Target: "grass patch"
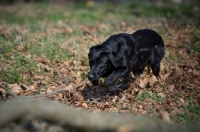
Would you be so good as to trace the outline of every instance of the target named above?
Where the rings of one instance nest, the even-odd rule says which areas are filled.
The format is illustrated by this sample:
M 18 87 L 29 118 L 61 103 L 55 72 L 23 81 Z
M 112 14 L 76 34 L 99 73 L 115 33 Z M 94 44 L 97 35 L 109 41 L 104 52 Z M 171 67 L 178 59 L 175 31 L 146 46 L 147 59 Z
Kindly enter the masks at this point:
M 70 72 L 77 74 L 81 72 L 81 80 L 87 80 L 87 73 L 88 64 L 87 55 L 89 47 L 102 42 L 112 34 L 120 32 L 132 32 L 140 28 L 151 28 L 160 31 L 161 36 L 167 35 L 167 40 L 176 37 L 176 30 L 185 26 L 185 21 L 180 19 L 186 17 L 188 22 L 192 16 L 193 17 L 199 16 L 197 12 L 195 14 L 191 14 L 195 5 L 194 4 L 188 5 L 167 3 L 166 5 L 158 5 L 150 3 L 137 3 L 129 3 L 117 5 L 104 4 L 94 5 L 93 7 L 89 7 L 85 4 L 66 5 L 36 4 L 14 5 L 13 8 L 5 7 L 0 8 L 1 23 L 0 30 L 0 81 L 6 82 L 6 84 L 17 83 L 24 84 L 29 86 L 35 83 L 38 90 L 31 94 L 35 95 L 40 93 L 40 88 L 49 88 L 53 86 L 58 87 L 63 86 L 68 84 L 64 82 L 65 78 L 72 78 Z M 178 115 L 179 121 L 184 122 L 191 122 L 199 118 L 199 113 L 193 103 L 187 105 L 183 105 L 183 109 L 186 113 Z M 137 99 L 144 101 L 148 99 L 153 102 L 162 102 L 164 98 L 160 93 L 148 91 L 138 95 Z M 169 65 L 172 63 L 176 63 L 185 59 L 175 50 L 173 51 L 168 51 L 163 61 Z M 199 35 L 194 33 L 195 34 L 191 34 L 191 49 L 195 51 L 199 51 L 198 43 L 200 40 Z M 18 50 L 19 46 L 25 47 L 25 50 Z M 125 109 L 131 109 L 130 106 L 126 106 Z M 181 44 L 179 40 L 177 40 L 177 45 Z M 182 95 L 173 95 L 178 98 Z M 189 101 L 193 102 L 193 98 Z M 71 31 L 68 31 L 68 26 Z M 184 24 L 178 24 L 183 22 Z M 85 29 L 87 30 L 85 34 Z M 4 89 L 9 89 L 5 87 Z
M 4 22 L 8 23 L 9 24 L 22 24 L 31 23 L 35 23 L 39 20 L 37 18 L 30 16 L 24 16 L 26 17 L 22 16 L 15 16 L 17 15 L 13 12 L 2 11 L 0 14 L 1 18 L 3 21 Z
M 140 99 L 139 100 L 143 101 L 149 98 L 153 99 L 155 102 L 159 102 L 163 100 L 164 98 L 160 95 L 158 94 L 160 93 L 158 93 L 154 91 L 154 93 L 153 91 L 151 95 L 149 92 L 144 92 L 136 98 Z
M 195 106 L 193 97 L 191 95 L 190 97 L 189 103 L 188 105 L 184 104 L 183 103 L 182 108 L 184 112 L 182 114 L 178 114 L 178 115 L 173 117 L 174 120 L 180 123 L 184 124 L 188 124 L 199 123 L 200 121 L 200 113 L 199 108 Z
M 160 17 L 158 16 L 169 17 L 196 17 L 198 16 L 197 12 L 196 15 L 193 11 L 196 5 L 200 5 L 199 3 L 195 4 L 175 4 L 170 2 L 158 5 L 154 4 L 146 3 L 135 2 L 131 4 L 130 3 L 129 7 L 131 10 L 132 14 L 138 17 L 142 16 L 149 17 L 155 16 Z
M 143 101 L 149 98 L 151 98 L 151 96 L 148 92 L 144 92 L 136 98 L 140 99 L 139 100 Z
M 1 59 L 1 63 L 3 63 L 3 64 L 7 62 L 8 64 L 0 70 L 0 80 L 4 81 L 8 83 L 18 83 L 22 81 L 23 79 L 22 75 L 27 72 L 31 71 L 32 69 L 36 69 L 38 68 L 37 65 L 36 61 L 31 59 L 28 59 L 23 56 L 19 54 L 15 54 L 15 56 L 12 56 L 5 58 L 2 57 Z

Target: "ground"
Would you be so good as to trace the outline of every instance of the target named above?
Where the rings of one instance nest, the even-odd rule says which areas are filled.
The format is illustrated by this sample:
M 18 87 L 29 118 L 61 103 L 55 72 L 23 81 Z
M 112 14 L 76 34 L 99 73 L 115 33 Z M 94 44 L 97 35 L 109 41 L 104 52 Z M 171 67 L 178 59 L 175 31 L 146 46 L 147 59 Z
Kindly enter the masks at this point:
M 99 112 L 103 111 L 142 115 L 150 117 L 155 116 L 163 118 L 164 115 L 169 115 L 171 121 L 183 124 L 200 123 L 200 29 L 200 7 L 200 3 L 184 4 L 176 4 L 170 3 L 129 3 L 113 5 L 103 3 L 88 5 L 84 3 L 75 4 L 71 3 L 60 4 L 50 3 L 31 4 L 23 3 L 6 6 L 0 6 L 0 72 L 0 100 L 3 101 L 7 100 L 6 91 L 10 90 L 19 96 L 27 96 L 48 94 L 61 89 L 67 91 L 50 95 L 47 98 L 58 101 L 68 105 L 83 109 L 87 109 L 94 112 Z M 136 81 L 133 76 L 132 82 L 126 89 L 119 91 L 111 92 L 102 85 L 95 87 L 88 81 L 87 76 L 89 69 L 87 56 L 89 49 L 92 45 L 99 44 L 106 40 L 110 36 L 114 34 L 123 32 L 130 33 L 142 28 L 147 28 L 155 30 L 163 37 L 166 49 L 165 55 L 161 63 L 161 72 L 157 79 L 146 71 Z

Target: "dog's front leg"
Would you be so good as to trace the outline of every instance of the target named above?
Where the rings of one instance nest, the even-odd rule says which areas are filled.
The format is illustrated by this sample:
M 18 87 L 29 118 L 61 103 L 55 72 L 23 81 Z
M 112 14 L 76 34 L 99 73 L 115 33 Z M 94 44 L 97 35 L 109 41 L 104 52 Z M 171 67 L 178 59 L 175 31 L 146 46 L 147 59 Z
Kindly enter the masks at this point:
M 112 85 L 117 78 L 122 77 L 128 77 L 130 73 L 130 69 L 128 68 L 120 68 L 120 69 L 113 71 L 113 73 L 111 75 L 107 77 L 105 82 L 104 85 L 106 87 L 108 87 Z

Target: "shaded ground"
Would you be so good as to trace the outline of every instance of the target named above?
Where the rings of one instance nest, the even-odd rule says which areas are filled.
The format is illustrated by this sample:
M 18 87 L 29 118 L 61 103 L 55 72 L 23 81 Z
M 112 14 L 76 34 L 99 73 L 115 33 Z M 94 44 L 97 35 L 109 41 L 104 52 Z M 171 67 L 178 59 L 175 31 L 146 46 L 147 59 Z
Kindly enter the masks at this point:
M 46 97 L 63 103 L 67 105 L 71 105 L 79 108 L 88 109 L 95 112 L 107 111 L 112 112 L 130 113 L 148 116 L 163 116 L 161 111 L 166 111 L 174 122 L 185 123 L 200 123 L 200 29 L 200 23 L 199 16 L 200 12 L 199 3 L 191 5 L 175 5 L 170 3 L 164 4 L 161 3 L 152 5 L 151 4 L 131 3 L 132 4 L 118 5 L 114 6 L 108 5 L 94 5 L 90 7 L 83 4 L 71 5 L 39 4 L 23 4 L 8 6 L 0 6 L 0 13 L 1 18 L 0 25 L 0 100 L 7 100 L 6 91 L 10 89 L 14 93 L 20 96 L 42 95 L 47 94 L 60 89 L 68 90 L 68 92 L 63 92 Z M 155 30 L 163 37 L 166 48 L 166 53 L 162 63 L 160 77 L 158 80 L 150 75 L 145 71 L 138 80 L 133 80 L 126 90 L 109 93 L 102 85 L 94 88 L 87 79 L 87 74 L 89 70 L 87 55 L 89 47 L 102 42 L 111 35 L 116 33 L 123 32 L 131 33 L 141 28 L 150 28 Z

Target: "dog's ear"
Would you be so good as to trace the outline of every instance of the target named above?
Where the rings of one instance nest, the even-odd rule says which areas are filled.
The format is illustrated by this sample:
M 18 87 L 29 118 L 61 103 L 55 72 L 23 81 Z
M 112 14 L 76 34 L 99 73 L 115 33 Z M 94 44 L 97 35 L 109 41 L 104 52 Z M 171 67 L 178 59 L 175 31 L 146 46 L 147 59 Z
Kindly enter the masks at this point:
M 90 48 L 90 52 L 91 51 L 95 50 L 96 51 L 102 48 L 103 48 L 103 46 L 99 44 L 93 46 Z
M 113 48 L 112 49 L 102 45 L 95 45 L 91 47 L 90 50 L 89 54 L 87 55 L 90 57 L 92 57 L 95 52 L 98 52 L 99 55 L 102 54 L 106 55 L 110 60 L 113 66 L 117 67 L 119 64 L 119 60 L 121 55 L 118 55 L 121 53 L 119 45 L 115 45 L 118 46 Z
M 89 59 L 92 55 L 93 56 L 94 53 L 98 51 L 98 48 L 99 50 L 102 46 L 99 44 L 92 46 L 89 51 L 88 55 Z
M 119 53 L 120 51 L 117 52 L 112 49 L 107 48 L 105 47 L 103 51 L 104 54 L 109 58 L 111 62 L 114 67 L 118 67 L 120 65 L 119 62 L 120 57 Z

